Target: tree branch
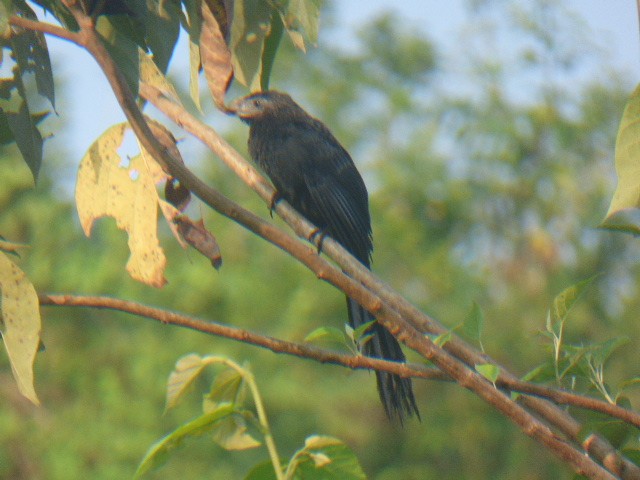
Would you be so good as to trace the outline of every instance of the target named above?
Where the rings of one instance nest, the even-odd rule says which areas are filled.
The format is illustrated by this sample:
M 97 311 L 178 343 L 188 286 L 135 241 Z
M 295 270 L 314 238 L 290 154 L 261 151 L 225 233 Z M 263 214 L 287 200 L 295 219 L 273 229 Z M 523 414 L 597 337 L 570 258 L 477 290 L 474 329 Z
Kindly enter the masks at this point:
M 437 380 L 451 380 L 438 369 L 383 360 L 359 355 L 355 356 L 318 348 L 311 345 L 286 341 L 272 337 L 262 335 L 243 329 L 205 320 L 199 319 L 175 312 L 149 306 L 136 302 L 101 296 L 38 294 L 40 305 L 46 306 L 87 307 L 99 309 L 109 309 L 155 320 L 162 323 L 195 330 L 203 333 L 254 345 L 270 350 L 275 353 L 285 354 L 332 364 L 341 365 L 354 370 L 363 369 L 385 371 L 405 377 L 413 377 Z
M 9 23 L 14 26 L 29 30 L 51 35 L 59 38 L 67 40 L 76 44 L 81 45 L 81 35 L 75 32 L 70 31 L 62 27 L 47 23 L 33 20 L 22 17 L 13 14 L 9 19 Z

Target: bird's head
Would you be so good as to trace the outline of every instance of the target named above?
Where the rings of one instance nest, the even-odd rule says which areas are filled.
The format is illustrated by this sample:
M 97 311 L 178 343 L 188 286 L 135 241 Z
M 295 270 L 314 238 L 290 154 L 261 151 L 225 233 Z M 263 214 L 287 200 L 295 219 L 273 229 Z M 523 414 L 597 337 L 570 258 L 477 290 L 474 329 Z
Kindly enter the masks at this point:
M 230 113 L 237 115 L 240 119 L 249 124 L 263 120 L 269 120 L 278 118 L 282 113 L 286 113 L 289 117 L 298 112 L 304 113 L 301 107 L 296 104 L 289 95 L 275 91 L 263 91 L 234 100 L 229 107 Z

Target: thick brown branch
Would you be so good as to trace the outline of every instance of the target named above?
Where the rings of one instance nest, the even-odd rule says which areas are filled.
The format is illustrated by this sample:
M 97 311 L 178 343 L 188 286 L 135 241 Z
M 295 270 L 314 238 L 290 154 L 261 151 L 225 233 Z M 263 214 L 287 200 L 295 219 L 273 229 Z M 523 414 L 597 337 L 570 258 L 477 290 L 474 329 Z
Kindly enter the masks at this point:
M 258 346 L 279 353 L 315 360 L 322 363 L 328 363 L 340 365 L 353 369 L 382 370 L 405 377 L 414 377 L 439 380 L 451 380 L 439 370 L 418 365 L 411 365 L 362 356 L 355 356 L 322 349 L 309 345 L 286 341 L 271 337 L 260 335 L 250 331 L 218 323 L 202 320 L 178 313 L 157 308 L 130 301 L 101 296 L 65 295 L 39 294 L 40 305 L 46 306 L 86 307 L 119 311 L 155 320 L 163 323 L 191 329 L 204 333 Z

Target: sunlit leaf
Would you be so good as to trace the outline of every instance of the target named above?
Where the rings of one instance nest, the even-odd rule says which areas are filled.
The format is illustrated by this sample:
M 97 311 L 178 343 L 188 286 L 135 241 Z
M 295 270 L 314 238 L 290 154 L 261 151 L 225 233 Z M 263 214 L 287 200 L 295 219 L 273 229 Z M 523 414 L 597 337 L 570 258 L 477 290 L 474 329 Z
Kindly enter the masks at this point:
M 605 230 L 630 234 L 634 236 L 640 236 L 640 209 L 636 208 L 626 208 L 615 212 L 608 216 L 599 227 Z
M 39 401 L 34 388 L 33 366 L 40 342 L 41 323 L 38 298 L 35 289 L 23 271 L 8 258 L 4 253 L 0 252 L 0 331 L 10 363 L 14 378 L 17 383 L 19 391 L 34 404 L 38 405 Z
M 148 55 L 141 49 L 139 49 L 140 75 L 140 81 L 156 88 L 161 91 L 163 95 L 179 104 L 180 104 L 180 99 L 174 87 L 171 83 L 159 69 L 156 64 L 149 55 Z
M 156 287 L 161 287 L 166 281 L 163 274 L 166 263 L 165 255 L 159 244 L 157 232 L 157 215 L 158 197 L 155 186 L 155 182 L 161 171 L 155 162 L 146 161 L 141 154 L 129 160 L 128 165 L 123 165 L 123 161 L 118 152 L 128 124 L 118 124 L 107 130 L 91 147 L 80 163 L 76 186 L 76 204 L 82 227 L 86 235 L 90 235 L 94 221 L 103 216 L 109 216 L 114 218 L 119 229 L 127 231 L 130 254 L 127 269 L 132 278 Z
M 170 375 L 167 384 L 166 410 L 175 407 L 178 402 L 186 391 L 209 363 L 203 360 L 203 358 L 195 354 L 188 354 L 178 360 L 174 369 Z
M 219 424 L 213 433 L 213 438 L 216 443 L 226 450 L 233 451 L 247 450 L 261 446 L 261 442 L 255 439 L 249 432 L 244 417 L 237 413 L 220 420 Z
M 640 93 L 640 86 L 638 86 L 628 101 L 621 120 L 616 141 L 615 156 L 615 163 L 618 183 L 605 218 L 607 219 L 620 210 L 640 207 L 640 140 Z
M 316 329 L 311 332 L 304 338 L 304 342 L 312 343 L 316 343 L 321 341 L 326 342 L 334 342 L 343 345 L 345 345 L 347 341 L 345 335 L 343 331 L 335 327 L 328 326 L 324 326 Z

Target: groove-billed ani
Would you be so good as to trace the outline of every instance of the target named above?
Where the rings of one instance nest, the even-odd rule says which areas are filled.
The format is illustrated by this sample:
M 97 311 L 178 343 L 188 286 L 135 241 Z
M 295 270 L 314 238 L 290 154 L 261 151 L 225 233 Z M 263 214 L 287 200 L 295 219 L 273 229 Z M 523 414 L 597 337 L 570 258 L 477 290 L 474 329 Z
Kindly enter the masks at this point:
M 266 91 L 235 100 L 230 109 L 250 126 L 249 151 L 253 159 L 268 175 L 276 187 L 279 197 L 287 201 L 325 234 L 336 240 L 369 269 L 373 245 L 366 187 L 350 156 L 324 124 L 309 115 L 286 94 L 274 91 Z M 379 395 L 388 416 L 400 420 L 415 413 L 419 416 L 410 379 L 387 373 L 376 371 Z M 402 362 L 405 358 L 398 342 L 383 326 L 376 322 L 368 330 L 372 337 L 363 345 L 364 355 Z M 347 298 L 350 325 L 355 328 L 374 319 L 372 315 L 353 300 Z

